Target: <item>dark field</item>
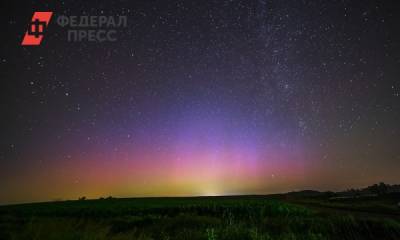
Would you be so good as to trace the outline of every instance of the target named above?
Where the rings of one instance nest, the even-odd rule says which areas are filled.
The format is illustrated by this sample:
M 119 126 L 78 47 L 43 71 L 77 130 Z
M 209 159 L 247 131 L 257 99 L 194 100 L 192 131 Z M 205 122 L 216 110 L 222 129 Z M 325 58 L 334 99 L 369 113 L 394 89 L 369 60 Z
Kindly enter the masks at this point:
M 315 198 L 308 198 L 282 195 L 268 196 L 215 197 L 191 198 L 164 198 L 110 199 L 71 201 L 4 206 L 0 206 L 0 239 L 53 239 L 57 240 L 76 239 L 92 240 L 97 239 L 154 239 L 159 240 L 188 239 L 192 240 L 201 239 L 211 240 L 282 239 L 400 239 L 400 212 L 397 206 L 397 198 L 391 197 L 364 199 L 355 199 L 329 200 L 323 197 Z

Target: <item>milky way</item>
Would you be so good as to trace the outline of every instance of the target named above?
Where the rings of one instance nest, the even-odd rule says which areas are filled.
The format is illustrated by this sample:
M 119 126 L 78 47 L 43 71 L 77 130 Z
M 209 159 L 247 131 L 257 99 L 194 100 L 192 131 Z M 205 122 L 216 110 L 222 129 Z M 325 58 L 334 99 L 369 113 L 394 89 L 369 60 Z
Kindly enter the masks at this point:
M 6 27 L 6 39 L 2 40 L 0 65 L 2 82 L 0 172 L 0 202 L 21 202 L 60 199 L 74 199 L 80 196 L 95 198 L 102 196 L 172 196 L 240 194 L 263 194 L 304 189 L 334 190 L 364 186 L 380 181 L 399 183 L 400 151 L 398 147 L 400 114 L 400 64 L 399 7 L 396 1 L 232 1 L 147 1 L 141 2 L 99 1 L 43 3 L 27 2 L 22 11 L 19 6 L 7 6 L 7 15 L 3 16 Z M 65 30 L 51 21 L 41 47 L 25 47 L 19 45 L 34 11 L 51 10 L 56 15 L 127 15 L 128 24 L 117 36 L 116 42 L 67 42 Z

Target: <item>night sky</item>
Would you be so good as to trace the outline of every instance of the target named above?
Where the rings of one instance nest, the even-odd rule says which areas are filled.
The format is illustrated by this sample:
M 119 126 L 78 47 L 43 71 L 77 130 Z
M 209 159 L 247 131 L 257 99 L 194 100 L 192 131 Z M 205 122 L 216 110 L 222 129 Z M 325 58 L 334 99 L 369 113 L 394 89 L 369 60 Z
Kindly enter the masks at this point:
M 400 3 L 396 0 L 382 1 L 360 0 L 324 1 L 239 0 L 221 1 L 47 1 L 27 1 L 16 6 L 2 4 L 2 37 L 0 61 L 1 76 L 0 181 L 0 203 L 43 201 L 59 199 L 96 198 L 111 195 L 117 197 L 216 195 L 238 194 L 264 194 L 306 189 L 327 190 L 341 190 L 352 187 L 363 187 L 377 182 L 400 183 L 400 170 Z M 127 15 L 128 27 L 119 29 L 116 42 L 67 42 L 66 30 L 56 24 L 58 15 Z M 55 12 L 40 46 L 20 46 L 34 11 L 47 11 Z

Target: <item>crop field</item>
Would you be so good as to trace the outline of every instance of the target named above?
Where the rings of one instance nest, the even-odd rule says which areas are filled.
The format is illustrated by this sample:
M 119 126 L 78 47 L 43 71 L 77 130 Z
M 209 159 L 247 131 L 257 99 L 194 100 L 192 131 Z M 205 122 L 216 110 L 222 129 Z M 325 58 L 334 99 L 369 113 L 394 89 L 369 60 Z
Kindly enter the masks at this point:
M 350 211 L 337 211 L 331 206 L 328 211 L 322 210 L 321 206 L 314 208 L 308 205 L 294 204 L 280 199 L 258 196 L 249 196 L 245 197 L 212 197 L 190 198 L 157 198 L 111 199 L 71 201 L 0 206 L 0 239 L 65 240 L 81 239 L 88 240 L 102 239 L 120 240 L 131 239 L 148 240 L 153 239 L 157 240 L 190 239 L 220 240 L 303 239 L 400 239 L 400 222 L 397 215 L 360 214 Z

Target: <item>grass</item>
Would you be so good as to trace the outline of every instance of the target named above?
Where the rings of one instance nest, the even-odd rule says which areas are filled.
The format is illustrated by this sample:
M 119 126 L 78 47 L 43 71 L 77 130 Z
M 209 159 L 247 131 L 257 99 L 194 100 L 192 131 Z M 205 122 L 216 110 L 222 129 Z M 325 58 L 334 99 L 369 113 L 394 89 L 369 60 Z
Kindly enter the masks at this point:
M 252 197 L 174 198 L 115 199 L 72 201 L 4 206 L 0 207 L 0 239 L 8 239 L 45 240 L 49 239 L 66 240 L 101 240 L 106 239 L 117 240 L 134 239 L 143 240 L 147 239 L 164 240 L 202 239 L 207 240 L 229 240 L 310 239 L 400 239 L 400 222 L 395 218 L 388 218 L 348 213 L 338 213 L 333 210 L 327 212 L 264 197 Z

